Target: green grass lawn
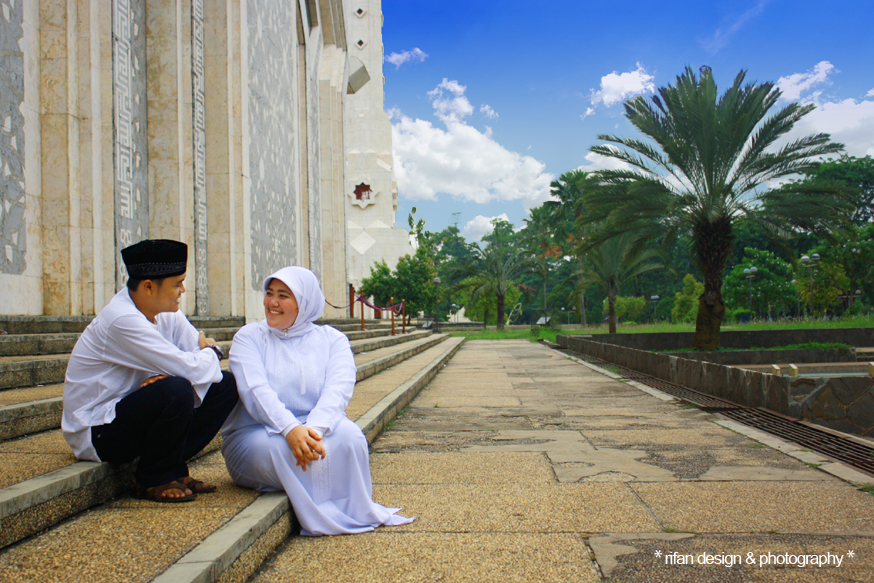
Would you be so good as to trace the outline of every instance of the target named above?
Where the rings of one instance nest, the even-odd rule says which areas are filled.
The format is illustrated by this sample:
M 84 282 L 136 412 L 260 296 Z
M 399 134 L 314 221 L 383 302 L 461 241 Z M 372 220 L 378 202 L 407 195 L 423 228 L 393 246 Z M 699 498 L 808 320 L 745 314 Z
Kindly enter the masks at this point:
M 799 329 L 842 328 L 855 328 L 874 327 L 874 316 L 857 316 L 845 318 L 838 318 L 826 321 L 820 320 L 790 319 L 776 319 L 772 322 L 758 321 L 742 324 L 735 323 L 723 324 L 721 331 Z M 469 339 L 497 340 L 506 339 L 525 339 L 533 341 L 544 339 L 554 342 L 557 334 L 605 334 L 609 332 L 606 325 L 584 327 L 572 325 L 557 329 L 540 327 L 536 334 L 529 328 L 514 328 L 499 332 L 492 326 L 488 330 L 462 331 L 452 331 L 450 336 L 463 336 Z M 617 328 L 618 333 L 694 332 L 694 323 L 675 323 L 665 322 L 654 324 L 620 324 Z

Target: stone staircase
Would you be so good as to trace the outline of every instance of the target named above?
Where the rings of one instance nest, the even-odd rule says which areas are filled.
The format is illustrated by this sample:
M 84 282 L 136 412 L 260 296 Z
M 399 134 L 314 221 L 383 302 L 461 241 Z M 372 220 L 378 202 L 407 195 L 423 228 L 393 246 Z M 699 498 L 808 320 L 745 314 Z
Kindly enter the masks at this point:
M 76 461 L 60 432 L 64 372 L 74 343 L 91 317 L 0 317 L 0 375 L 0 580 L 59 580 L 127 580 L 192 581 L 245 580 L 265 556 L 292 532 L 294 519 L 285 493 L 263 495 L 232 485 L 219 452 L 220 435 L 192 461 L 192 474 L 220 485 L 220 491 L 180 506 L 134 500 L 127 495 L 133 484 L 132 467 Z M 408 328 L 408 333 L 391 336 L 391 326 L 379 321 L 367 321 L 367 331 L 360 331 L 360 320 L 321 320 L 343 331 L 350 339 L 358 370 L 356 390 L 347 412 L 372 441 L 460 347 L 463 339 Z M 190 318 L 193 324 L 228 349 L 242 318 Z

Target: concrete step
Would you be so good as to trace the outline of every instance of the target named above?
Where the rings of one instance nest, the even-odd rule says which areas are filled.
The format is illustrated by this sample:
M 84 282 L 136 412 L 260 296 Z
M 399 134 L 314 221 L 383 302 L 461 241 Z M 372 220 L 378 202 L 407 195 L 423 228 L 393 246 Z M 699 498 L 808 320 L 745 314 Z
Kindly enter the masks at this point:
M 63 383 L 56 383 L 39 387 L 27 387 L 0 391 L 0 442 L 20 436 L 56 428 L 60 426 L 63 403 Z
M 9 335 L 81 333 L 93 319 L 93 314 L 83 316 L 0 316 L 0 330 Z M 244 317 L 237 317 L 189 316 L 188 318 L 197 329 L 218 328 L 239 328 L 246 324 Z
M 368 352 L 389 346 L 391 346 L 430 336 L 432 332 L 426 331 L 413 330 L 405 334 L 398 333 L 394 336 L 385 336 L 368 339 L 350 341 L 353 354 Z
M 263 559 L 291 533 L 293 522 L 287 497 L 282 493 L 260 495 L 232 484 L 219 453 L 208 454 L 192 464 L 192 473 L 219 485 L 220 491 L 184 505 L 170 506 L 133 500 L 125 496 L 98 506 L 131 486 L 130 468 L 78 461 L 0 489 L 0 547 L 10 544 L 87 508 L 92 508 L 40 535 L 0 551 L 0 580 L 11 577 L 18 581 L 44 580 L 49 572 L 54 581 L 79 580 L 91 576 L 105 580 L 151 580 L 164 582 L 217 581 L 223 574 L 234 580 L 245 580 Z M 359 382 L 347 413 L 358 422 L 371 442 L 387 423 L 420 391 L 461 345 L 463 338 L 452 338 L 402 362 L 377 379 Z M 64 451 L 57 431 L 0 445 L 11 455 L 19 455 L 23 460 L 34 459 L 36 450 L 46 457 L 55 456 L 60 459 L 43 461 L 61 465 L 72 456 Z
M 45 385 L 63 382 L 69 358 L 69 352 L 62 355 L 34 355 L 4 356 L 0 357 L 0 390 L 13 388 Z M 230 349 L 231 340 L 217 342 L 227 354 Z
M 0 442 L 20 436 L 59 427 L 63 403 L 63 373 L 66 368 L 66 360 L 61 363 L 43 356 L 42 362 L 49 361 L 49 366 L 40 367 L 40 359 L 30 359 L 31 372 L 39 375 L 38 380 L 49 378 L 58 380 L 54 382 L 33 384 L 33 379 L 28 384 L 0 391 Z M 359 365 L 359 377 L 363 378 L 385 369 L 389 362 L 398 362 L 424 349 L 420 342 L 431 336 L 430 332 L 417 331 L 406 335 L 391 336 L 353 342 L 353 352 Z M 220 342 L 227 355 L 231 342 Z M 227 370 L 228 361 L 222 363 Z M 399 345 L 412 343 L 405 347 Z M 3 366 L 0 362 L 0 371 Z
M 88 462 L 77 462 L 70 452 L 59 429 L 63 386 L 55 383 L 49 390 L 57 394 L 58 390 L 62 395 L 29 401 L 22 400 L 29 395 L 45 396 L 35 391 L 19 389 L 21 397 L 17 403 L 4 406 L 0 411 L 0 430 L 8 440 L 0 444 L 0 468 L 4 468 L 0 478 L 0 494 L 1 508 L 4 492 L 35 480 L 40 483 L 40 491 L 67 491 L 69 479 L 81 480 L 79 487 L 90 486 L 110 476 L 104 471 L 93 473 Z M 420 337 L 355 356 L 359 381 L 415 356 L 446 340 L 447 336 L 420 335 Z M 115 487 L 101 486 L 100 490 L 107 498 L 120 493 L 118 489 L 130 485 L 128 481 L 114 481 Z M 67 517 L 62 511 L 56 514 L 44 513 L 53 516 L 51 524 Z M 6 515 L 0 509 L 0 527 Z M 16 439 L 10 439 L 31 432 L 37 433 Z M 38 451 L 40 455 L 37 461 L 31 459 Z M 27 530 L 15 529 L 27 537 Z M 80 508 L 78 503 L 64 508 Z M 12 510 L 21 511 L 20 506 L 11 506 Z M 88 499 L 97 502 L 94 498 L 91 493 Z M 43 529 L 47 524 L 37 522 Z M 67 466 L 81 468 L 76 471 Z M 53 497 L 43 494 L 48 500 Z
M 59 333 L 57 334 L 14 334 L 0 335 L 0 356 L 16 356 L 62 354 L 70 353 L 79 337 L 80 333 Z M 209 337 L 219 341 L 231 341 L 239 327 L 217 327 L 215 328 L 200 328 Z
M 63 382 L 65 372 L 69 357 L 78 335 L 74 333 L 60 333 L 58 334 L 26 334 L 0 335 L 0 390 L 12 388 L 45 385 Z M 230 327 L 218 327 L 214 328 L 202 328 L 221 345 L 227 355 L 230 348 L 231 341 L 238 328 Z M 390 328 L 379 328 L 363 332 L 357 331 L 343 332 L 352 342 L 360 340 L 390 337 Z

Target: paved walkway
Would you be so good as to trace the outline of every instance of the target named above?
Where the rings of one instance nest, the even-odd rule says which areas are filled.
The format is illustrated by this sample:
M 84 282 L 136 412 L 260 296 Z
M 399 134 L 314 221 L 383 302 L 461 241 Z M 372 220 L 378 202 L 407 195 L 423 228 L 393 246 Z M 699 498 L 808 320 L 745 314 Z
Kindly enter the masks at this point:
M 253 579 L 260 583 L 284 580 L 324 581 L 621 582 L 693 581 L 870 582 L 874 576 L 874 497 L 819 469 L 817 456 L 697 410 L 684 408 L 665 396 L 615 379 L 540 345 L 522 341 L 469 341 L 408 408 L 403 418 L 375 442 L 371 461 L 376 501 L 404 507 L 403 514 L 418 517 L 415 523 L 356 536 L 289 539 Z M 829 561 L 830 567 L 785 565 L 800 561 Z

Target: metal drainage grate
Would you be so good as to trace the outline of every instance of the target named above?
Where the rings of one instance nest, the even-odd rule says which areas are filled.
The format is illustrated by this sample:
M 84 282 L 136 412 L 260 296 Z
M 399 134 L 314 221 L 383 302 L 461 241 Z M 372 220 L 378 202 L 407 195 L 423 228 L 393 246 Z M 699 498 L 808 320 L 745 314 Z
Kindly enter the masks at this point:
M 623 378 L 637 381 L 707 409 L 712 409 L 728 418 L 787 440 L 846 464 L 874 476 L 874 448 L 859 443 L 810 426 L 763 409 L 748 408 L 695 391 L 591 356 L 578 354 L 581 359 L 598 366 L 615 368 Z
M 866 446 L 849 439 L 843 438 L 761 409 L 744 408 L 728 411 L 720 411 L 724 416 L 793 442 L 874 475 L 874 448 Z

